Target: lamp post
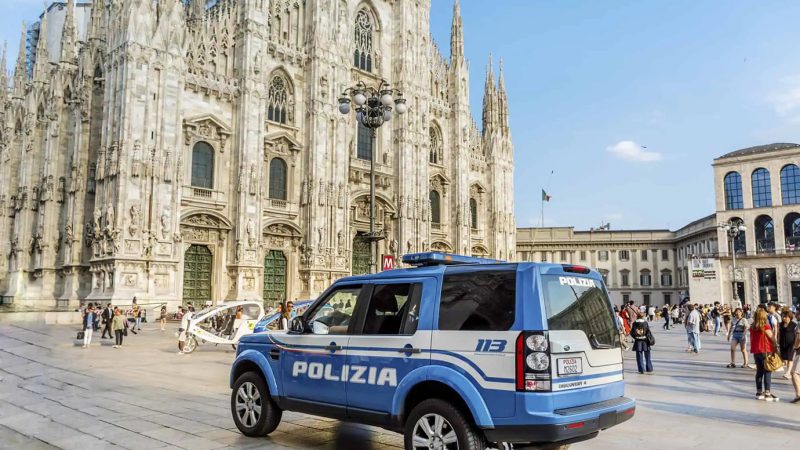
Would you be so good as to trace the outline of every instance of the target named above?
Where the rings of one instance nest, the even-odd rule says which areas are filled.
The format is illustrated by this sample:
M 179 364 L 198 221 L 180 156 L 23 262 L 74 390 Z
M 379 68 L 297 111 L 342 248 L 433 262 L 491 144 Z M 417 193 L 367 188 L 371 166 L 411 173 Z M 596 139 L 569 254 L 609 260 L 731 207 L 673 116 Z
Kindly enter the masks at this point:
M 735 302 L 739 303 L 738 288 L 736 277 L 736 253 L 735 242 L 739 235 L 745 232 L 747 228 L 742 222 L 730 220 L 730 221 L 724 223 L 720 223 L 718 227 L 725 230 L 728 239 L 728 243 L 731 251 L 733 268 L 732 280 L 733 298 Z
M 392 88 L 387 81 L 382 80 L 377 88 L 366 85 L 362 80 L 344 91 L 338 100 L 340 113 L 347 116 L 351 111 L 351 103 L 355 105 L 356 119 L 365 127 L 370 129 L 371 137 L 370 160 L 370 211 L 369 215 L 370 225 L 369 233 L 366 238 L 370 245 L 370 273 L 377 273 L 377 266 L 376 243 L 384 238 L 383 234 L 375 231 L 375 149 L 376 129 L 392 119 L 394 111 L 400 115 L 407 113 L 408 107 L 402 93 L 398 90 Z

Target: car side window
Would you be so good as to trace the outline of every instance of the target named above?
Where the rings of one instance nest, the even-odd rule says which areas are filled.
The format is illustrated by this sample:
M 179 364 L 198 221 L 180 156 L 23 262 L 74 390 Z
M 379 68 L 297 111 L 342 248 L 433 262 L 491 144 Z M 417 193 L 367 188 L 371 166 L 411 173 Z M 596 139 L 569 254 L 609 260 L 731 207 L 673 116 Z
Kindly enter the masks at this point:
M 471 268 L 467 269 L 448 269 L 444 276 L 441 294 L 439 317 L 439 330 L 504 331 L 509 330 L 514 321 L 516 296 L 516 270 L 505 268 L 485 268 L 478 269 Z
M 366 312 L 363 331 L 363 335 L 413 335 L 416 331 L 419 319 L 419 306 L 422 284 L 404 284 L 377 284 L 373 286 L 373 291 Z
M 313 334 L 328 335 L 343 335 L 347 334 L 349 325 L 353 315 L 358 297 L 362 291 L 362 286 L 347 286 L 336 290 L 330 293 L 324 303 L 323 303 L 313 311 L 308 323 Z

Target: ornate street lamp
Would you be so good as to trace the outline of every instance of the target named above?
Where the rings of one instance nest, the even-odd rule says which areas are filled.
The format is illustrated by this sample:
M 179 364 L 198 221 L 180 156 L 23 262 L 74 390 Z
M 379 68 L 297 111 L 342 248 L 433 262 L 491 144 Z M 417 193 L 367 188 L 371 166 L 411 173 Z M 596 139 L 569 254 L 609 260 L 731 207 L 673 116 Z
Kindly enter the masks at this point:
M 736 269 L 736 248 L 735 243 L 740 234 L 743 234 L 747 229 L 743 222 L 731 220 L 729 222 L 718 224 L 718 227 L 725 230 L 728 240 L 728 245 L 730 249 L 732 257 L 733 270 L 732 279 L 733 299 L 736 304 L 740 303 L 738 292 Z
M 345 90 L 339 99 L 339 112 L 344 115 L 351 113 L 351 104 L 355 105 L 356 116 L 358 121 L 371 132 L 370 166 L 370 230 L 366 238 L 370 245 L 370 266 L 372 274 L 377 272 L 376 242 L 381 240 L 386 236 L 375 231 L 375 156 L 374 145 L 376 138 L 376 130 L 385 123 L 391 120 L 394 112 L 400 115 L 407 113 L 408 106 L 400 91 L 393 88 L 383 79 L 378 87 L 367 86 L 363 81 L 359 81 L 356 85 Z

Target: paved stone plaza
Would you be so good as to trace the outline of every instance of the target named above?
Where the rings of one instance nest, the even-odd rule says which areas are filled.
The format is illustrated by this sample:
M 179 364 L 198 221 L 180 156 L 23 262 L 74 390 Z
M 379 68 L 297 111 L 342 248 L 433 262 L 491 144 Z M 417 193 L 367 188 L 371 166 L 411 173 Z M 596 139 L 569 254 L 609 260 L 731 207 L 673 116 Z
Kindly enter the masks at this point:
M 77 327 L 2 324 L 0 334 L 0 448 L 19 449 L 58 448 L 87 450 L 94 448 L 126 448 L 135 449 L 180 448 L 196 450 L 228 448 L 379 450 L 402 447 L 402 437 L 382 430 L 287 412 L 277 432 L 265 439 L 251 439 L 239 435 L 229 415 L 228 368 L 235 354 L 231 348 L 202 345 L 193 355 L 177 355 L 173 328 L 163 333 L 149 325 L 138 335 L 129 335 L 123 349 L 113 349 L 111 340 L 100 340 L 98 332 L 90 349 L 84 350 L 73 340 Z M 743 449 L 795 445 L 800 435 L 800 407 L 787 403 L 792 397 L 791 384 L 778 376 L 773 391 L 781 397 L 782 403 L 771 404 L 754 400 L 753 372 L 745 369 L 725 369 L 727 354 L 723 349 L 725 339 L 705 336 L 704 353 L 693 357 L 682 352 L 686 343 L 682 329 L 667 333 L 656 331 L 655 376 L 637 375 L 632 354 L 626 354 L 627 394 L 638 399 L 637 417 L 591 441 L 575 445 L 574 449 Z

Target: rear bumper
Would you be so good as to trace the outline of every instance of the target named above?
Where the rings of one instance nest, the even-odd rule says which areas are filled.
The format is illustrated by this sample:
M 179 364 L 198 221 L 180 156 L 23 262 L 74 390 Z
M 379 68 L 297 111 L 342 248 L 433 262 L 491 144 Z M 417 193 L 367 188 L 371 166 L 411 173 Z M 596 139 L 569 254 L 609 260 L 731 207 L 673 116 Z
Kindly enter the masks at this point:
M 635 401 L 627 398 L 620 398 L 613 407 L 606 406 L 604 402 L 558 411 L 557 415 L 561 417 L 558 423 L 546 424 L 518 425 L 503 425 L 483 430 L 487 440 L 491 442 L 524 443 L 536 444 L 547 443 L 553 443 L 568 444 L 594 438 L 600 431 L 622 423 L 632 418 L 635 412 Z M 515 448 L 525 448 L 524 446 Z

